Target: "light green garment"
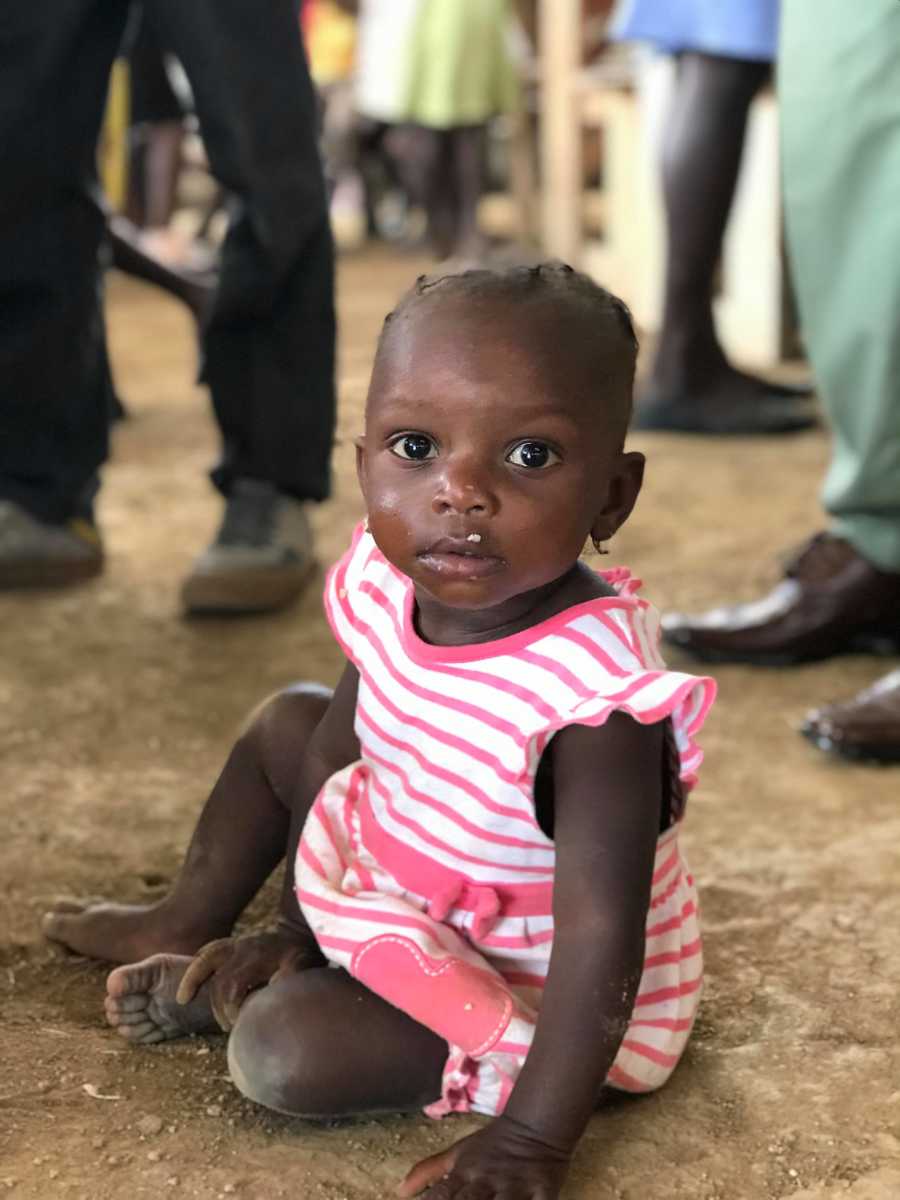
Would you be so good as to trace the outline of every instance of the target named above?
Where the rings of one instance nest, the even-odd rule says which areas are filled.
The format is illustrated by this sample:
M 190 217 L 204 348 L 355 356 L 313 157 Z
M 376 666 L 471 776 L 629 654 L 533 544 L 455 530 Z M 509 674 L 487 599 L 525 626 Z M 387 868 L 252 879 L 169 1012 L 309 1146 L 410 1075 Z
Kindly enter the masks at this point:
M 833 429 L 833 454 L 823 491 L 823 504 L 834 519 L 835 531 L 848 538 L 866 559 L 885 570 L 900 571 L 900 1 L 890 0 L 783 0 L 779 76 L 787 234 L 804 334 L 820 393 Z
M 405 112 L 405 120 L 436 129 L 481 124 L 494 115 L 514 108 L 517 100 L 517 81 L 508 46 L 509 9 L 507 0 L 422 0 L 417 16 L 410 49 L 411 58 Z

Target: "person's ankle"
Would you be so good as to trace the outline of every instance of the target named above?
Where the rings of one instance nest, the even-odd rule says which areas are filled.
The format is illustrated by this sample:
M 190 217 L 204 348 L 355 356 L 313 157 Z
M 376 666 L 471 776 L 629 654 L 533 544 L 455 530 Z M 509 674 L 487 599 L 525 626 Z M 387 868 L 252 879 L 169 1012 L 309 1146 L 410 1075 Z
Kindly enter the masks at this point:
M 714 334 L 702 329 L 681 329 L 673 331 L 664 331 L 656 348 L 653 362 L 645 386 L 655 394 L 672 395 L 684 394 L 696 389 L 719 372 L 729 368 L 728 361 Z
M 211 914 L 201 914 L 197 912 L 196 897 L 185 901 L 171 894 L 147 909 L 147 925 L 165 933 L 167 947 L 171 946 L 171 952 L 193 954 L 202 946 L 213 940 L 229 936 L 234 923 L 225 918 L 217 919 Z

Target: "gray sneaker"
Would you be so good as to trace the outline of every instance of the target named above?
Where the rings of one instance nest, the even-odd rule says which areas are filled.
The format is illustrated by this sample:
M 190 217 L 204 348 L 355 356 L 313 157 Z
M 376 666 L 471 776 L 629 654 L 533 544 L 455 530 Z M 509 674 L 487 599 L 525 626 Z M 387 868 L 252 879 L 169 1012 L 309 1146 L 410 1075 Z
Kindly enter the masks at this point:
M 248 614 L 272 611 L 287 605 L 300 594 L 315 566 L 312 550 L 312 534 L 304 503 L 279 492 L 270 482 L 239 478 L 234 484 L 227 500 L 223 522 L 214 541 L 195 561 L 182 587 L 182 600 L 187 613 L 196 615 Z
M 53 587 L 73 584 L 97 575 L 103 568 L 103 550 L 99 532 L 91 522 L 83 518 L 73 518 L 63 524 L 51 524 L 40 521 L 16 503 L 0 499 L 0 589 Z

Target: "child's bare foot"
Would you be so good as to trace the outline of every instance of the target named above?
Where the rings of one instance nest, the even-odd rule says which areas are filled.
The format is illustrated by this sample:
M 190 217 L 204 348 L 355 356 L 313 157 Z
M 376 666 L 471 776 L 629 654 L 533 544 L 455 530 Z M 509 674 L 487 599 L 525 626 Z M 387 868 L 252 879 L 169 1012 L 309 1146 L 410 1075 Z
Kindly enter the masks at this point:
M 111 903 L 83 904 L 72 901 L 60 901 L 43 917 L 42 928 L 46 937 L 81 955 L 111 962 L 134 963 L 156 953 L 169 952 L 191 955 L 210 940 L 227 934 L 231 930 L 210 926 L 202 929 L 186 930 L 163 905 L 122 905 Z
M 179 1004 L 175 997 L 182 976 L 192 960 L 189 956 L 157 954 L 142 961 L 116 968 L 108 977 L 105 1010 L 108 1022 L 125 1039 L 138 1044 L 150 1044 L 188 1035 L 221 1031 L 212 1014 L 207 987 L 201 987 L 193 1000 L 186 1004 Z

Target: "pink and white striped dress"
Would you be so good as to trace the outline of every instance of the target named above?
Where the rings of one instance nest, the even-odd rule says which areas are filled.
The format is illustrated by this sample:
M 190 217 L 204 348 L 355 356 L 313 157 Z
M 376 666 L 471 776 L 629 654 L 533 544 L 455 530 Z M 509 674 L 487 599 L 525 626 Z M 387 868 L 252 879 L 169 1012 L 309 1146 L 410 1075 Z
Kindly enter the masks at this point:
M 412 582 L 388 563 L 361 527 L 326 582 L 326 610 L 334 633 L 360 675 L 355 725 L 361 758 L 328 780 L 310 812 L 299 844 L 296 871 L 298 901 L 326 957 L 449 1042 L 442 1097 L 426 1111 L 435 1117 L 451 1111 L 501 1112 L 531 1046 L 553 939 L 554 844 L 536 823 L 534 779 L 542 752 L 557 731 L 571 724 L 601 725 L 617 709 L 646 724 L 671 717 L 684 786 L 693 785 L 702 756 L 693 739 L 714 697 L 713 681 L 666 670 L 658 652 L 658 617 L 635 593 L 640 585 L 623 568 L 603 573 L 618 595 L 588 601 L 516 635 L 486 643 L 451 648 L 426 644 L 414 631 Z M 695 887 L 680 849 L 678 823 L 658 838 L 644 969 L 630 1025 L 608 1077 L 609 1084 L 636 1093 L 657 1088 L 668 1078 L 687 1042 L 701 992 L 702 960 Z

